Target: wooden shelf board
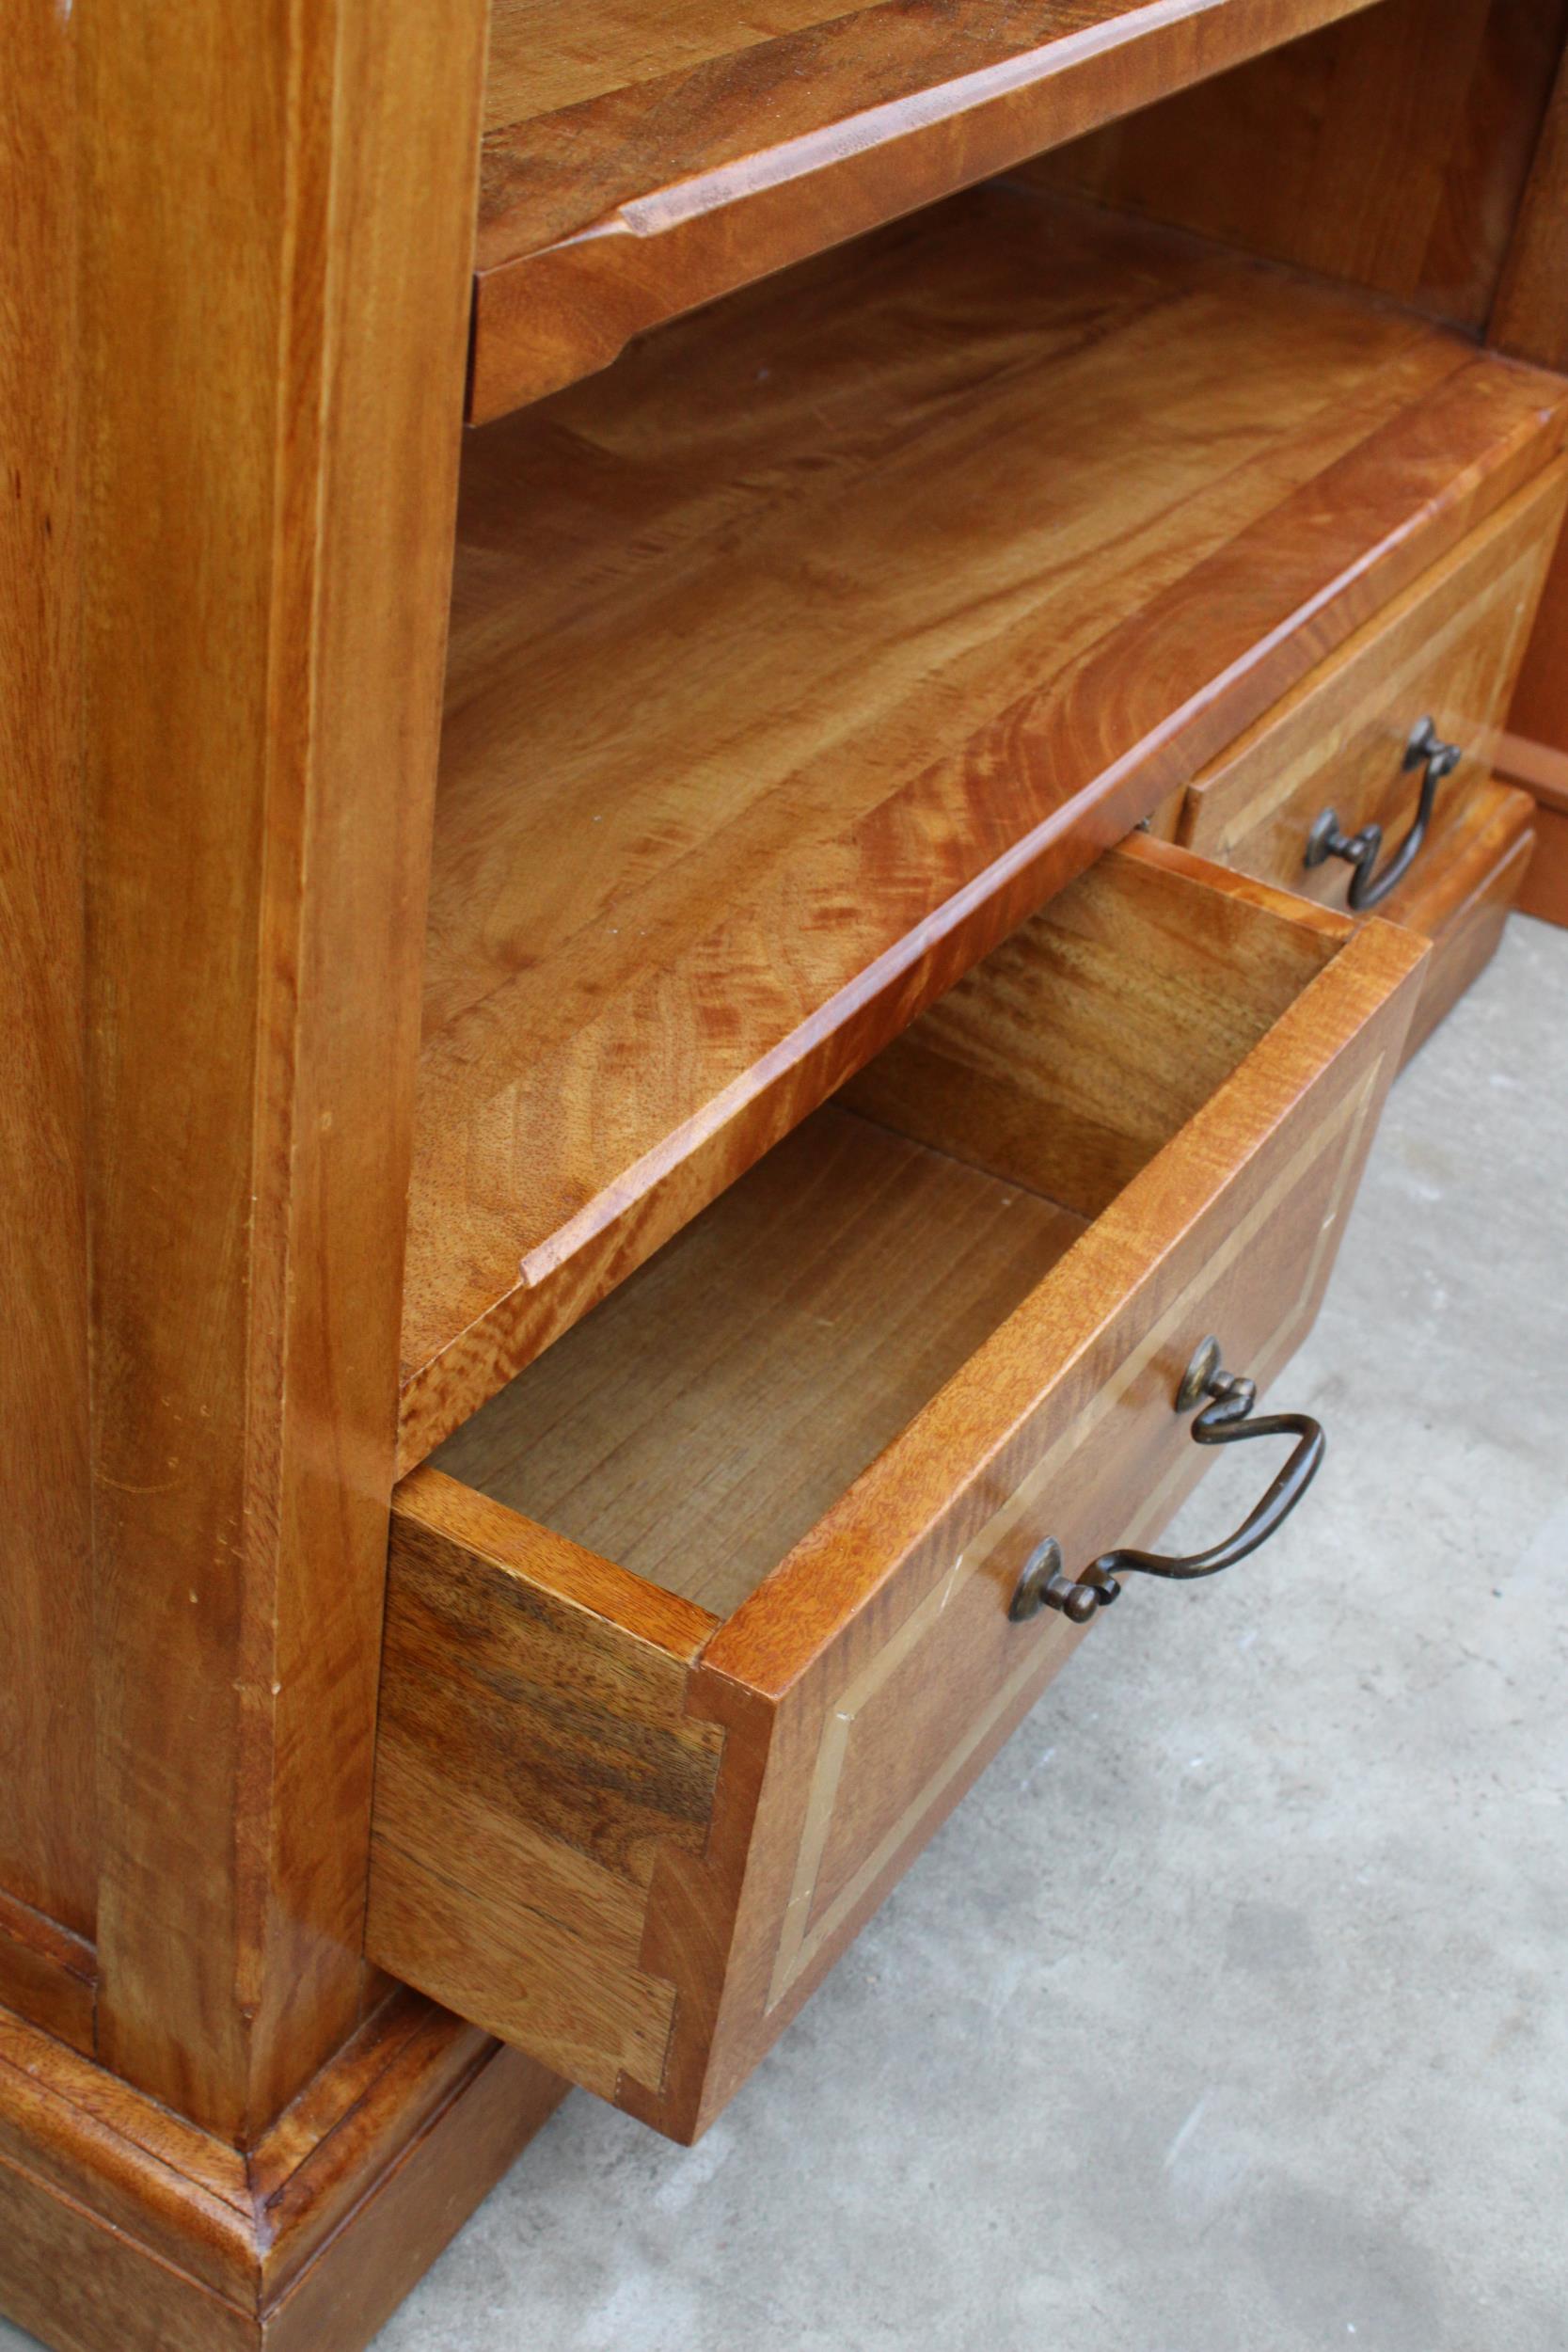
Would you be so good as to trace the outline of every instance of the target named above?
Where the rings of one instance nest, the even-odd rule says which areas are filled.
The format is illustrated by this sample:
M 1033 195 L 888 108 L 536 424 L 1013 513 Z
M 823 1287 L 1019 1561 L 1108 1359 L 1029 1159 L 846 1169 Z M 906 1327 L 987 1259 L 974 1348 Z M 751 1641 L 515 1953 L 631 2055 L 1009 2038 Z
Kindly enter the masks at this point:
M 436 828 L 404 1313 L 404 1466 L 413 1463 L 831 1092 L 932 997 L 1252 722 L 1307 670 L 1558 451 L 1566 388 L 1415 319 L 1175 234 L 992 187 L 675 325 L 595 378 L 467 443 Z
M 955 8 L 950 0 L 775 0 L 739 12 L 726 0 L 630 1 L 585 12 L 523 0 L 495 0 L 482 169 L 470 415 L 482 422 L 607 364 L 635 333 L 1316 28 L 1359 11 L 1370 0 L 995 0 L 985 8 Z

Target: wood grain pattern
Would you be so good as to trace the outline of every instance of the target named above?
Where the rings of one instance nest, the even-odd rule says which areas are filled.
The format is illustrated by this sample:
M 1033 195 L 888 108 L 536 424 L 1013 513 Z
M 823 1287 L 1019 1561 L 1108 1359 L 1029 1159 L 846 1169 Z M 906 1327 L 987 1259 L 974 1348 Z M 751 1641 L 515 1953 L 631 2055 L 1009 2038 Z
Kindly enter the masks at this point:
M 83 889 L 76 524 L 74 53 L 68 20 L 50 0 L 24 0 L 8 14 L 0 107 L 0 433 L 5 496 L 0 501 L 0 730 L 7 768 L 0 809 L 0 1283 L 7 1322 L 0 1361 L 0 1888 L 75 1938 L 93 1935 L 96 1911 L 86 1194 Z M 0 1966 L 0 1994 L 55 2023 L 62 1986 L 37 1975 L 24 1951 Z
M 105 0 L 76 14 L 83 131 L 83 412 L 90 436 L 83 539 L 88 799 L 100 1811 L 100 2054 L 129 2080 L 217 2135 L 249 2145 L 357 2024 L 366 1987 L 361 1937 L 422 908 L 451 551 L 483 30 L 477 0 L 278 12 L 257 1 L 185 19 Z
M 1034 1677 L 1009 1652 L 1003 1611 L 1023 1557 L 1040 1534 L 1056 1534 L 1069 1558 L 1090 1559 L 1107 1541 L 1148 1540 L 1197 1476 L 1193 1449 L 1169 1404 L 1196 1338 L 1213 1328 L 1267 1380 L 1305 1333 L 1315 1312 L 1408 1015 L 1420 950 L 1380 925 L 1346 947 L 1188 1129 L 1131 1184 L 1037 1294 L 707 1646 L 693 1704 L 736 1684 L 776 1701 L 766 1783 L 748 1838 L 746 1877 L 702 2078 L 690 2058 L 665 2093 L 710 2118 L 771 2042 L 1061 1662 L 1065 1635 L 1045 1627 Z M 925 1740 L 916 1692 L 935 1682 L 953 1691 L 951 1769 Z M 834 1770 L 832 1728 L 868 1674 L 879 1704 Z M 874 1665 L 913 1612 L 927 1609 L 933 1640 L 898 1657 L 884 1685 Z M 1008 1681 L 982 1664 L 990 1720 L 968 1716 L 967 1638 L 979 1638 Z M 814 1851 L 824 1764 L 833 1789 L 818 1856 Z M 784 1933 L 799 1931 L 800 1945 L 780 1976 Z M 956 1488 L 955 1463 L 975 1466 Z M 667 1955 L 681 1982 L 679 1944 Z
M 536 1513 L 546 1489 L 622 1546 L 616 1565 L 430 1469 L 404 1482 L 396 1500 L 369 1938 L 372 1956 L 676 2137 L 701 2131 L 1071 1646 L 1069 1628 L 1012 1629 L 1005 1604 L 1026 1549 L 1053 1530 L 1084 1557 L 1171 1510 L 1201 1465 L 1169 1403 L 1193 1345 L 1212 1327 L 1266 1375 L 1302 1335 L 1315 1309 L 1404 1025 L 1424 946 L 1384 925 L 1366 929 L 1162 843 L 1111 852 L 891 1052 L 915 1074 L 856 1089 L 890 1126 L 910 1109 L 915 1142 L 836 1109 L 803 1129 L 519 1381 L 471 1440 L 474 1471 Z M 1075 1192 L 1097 1206 L 1117 1171 L 1138 1170 L 1089 1228 L 1037 1204 L 1027 1295 L 994 1281 L 994 1223 L 1021 1176 L 1060 1175 L 1052 1132 L 1074 1093 L 1099 1104 Z M 928 1192 L 929 1145 L 986 1135 L 985 1093 L 1001 1060 L 1026 1054 L 1006 1182 L 958 1165 Z M 668 1811 L 673 1722 L 723 1739 L 699 1817 L 646 1836 Z M 866 1462 L 883 1407 L 852 1412 L 821 1366 L 864 1316 L 874 1323 L 860 1378 L 913 1416 Z M 1119 1063 L 1131 1142 L 1119 1155 L 1102 1148 L 1111 1093 L 1097 1064 L 1109 1002 L 1161 1041 Z M 646 1636 L 665 1585 L 735 1611 L 720 1625 L 690 1606 L 674 1647 Z M 922 1289 L 936 1301 L 916 1397 L 908 1304 L 917 1226 Z M 1245 1009 L 1215 1004 L 1219 973 Z M 700 1409 L 670 1431 L 689 1386 Z M 822 1514 L 785 1551 L 801 1510 Z
M 438 1450 L 436 1468 L 707 1610 L 728 1614 L 1072 1244 L 1084 1218 L 830 1104 L 815 1115 Z
M 416 1996 L 401 1991 L 388 1998 L 246 2160 L 59 2044 L 0 2010 L 0 2308 L 67 2352 L 350 2352 L 364 2344 L 557 2102 L 565 2087 L 529 2061 Z
M 486 97 L 470 414 L 483 422 L 608 363 L 636 332 L 1014 164 L 1028 154 L 1365 6 L 1361 0 L 998 0 L 980 11 L 926 0 L 824 7 L 803 0 L 737 12 L 706 0 L 654 9 L 621 7 L 587 20 L 557 0 L 497 0 Z
M 1385 904 L 1387 919 L 1402 921 L 1430 866 L 1441 859 L 1474 791 L 1486 786 L 1568 500 L 1568 469 L 1555 468 L 1475 532 L 1204 771 L 1188 791 L 1178 836 L 1199 853 L 1331 904 L 1342 904 L 1351 869 L 1338 860 L 1309 868 L 1303 862 L 1308 834 L 1323 810 L 1333 806 L 1347 833 L 1375 819 L 1396 845 L 1413 818 L 1422 778 L 1402 764 L 1412 727 L 1425 716 L 1464 751 L 1464 762 L 1440 790 L 1432 834 L 1408 879 Z
M 1568 54 L 1565 50 L 1542 127 L 1488 328 L 1488 340 L 1498 348 L 1568 373 L 1568 269 L 1563 262 L 1568 235 Z
M 1085 1219 L 1095 1217 L 1209 1100 L 1329 961 L 1342 941 L 1273 904 L 1215 893 L 1207 868 L 1123 857 L 1109 862 L 993 952 L 968 985 L 960 985 L 863 1071 L 840 1098 L 902 1134 L 1057 1200 Z
M 1564 389 L 1417 323 L 1186 241 L 991 190 L 677 327 L 602 378 L 468 444 L 438 806 L 405 1294 L 401 1464 L 411 1466 L 1038 904 L 1252 722 L 1348 633 L 1553 456 L 1561 437 Z
M 93 1946 L 44 1915 L 0 1890 L 0 2007 L 10 2010 L 80 2052 L 91 2055 L 96 2042 L 97 1958 Z
M 366 1940 L 376 1953 L 418 1951 L 420 1973 L 440 1976 L 449 2004 L 477 2015 L 497 1980 L 507 1983 L 529 2047 L 550 2050 L 562 2073 L 611 2099 L 623 2075 L 657 2089 L 673 2023 L 673 1991 L 640 1967 L 639 1953 L 655 1861 L 663 1845 L 700 1854 L 707 1834 L 721 1735 L 684 1712 L 690 1664 L 717 1622 L 702 1609 L 641 1590 L 635 1579 L 427 1469 L 404 1486 L 394 1529 L 378 1750 L 376 1838 Z M 493 1768 L 485 1781 L 452 1772 L 450 1758 L 483 1753 Z M 597 1957 L 591 1973 L 571 1964 L 585 1932 Z M 490 1890 L 483 1905 L 469 1899 L 474 1884 Z
M 1492 312 L 1568 23 L 1564 0 L 1382 0 L 1382 5 L 1117 123 L 1029 167 L 1029 176 L 1215 236 L 1234 246 L 1366 287 L 1479 334 Z

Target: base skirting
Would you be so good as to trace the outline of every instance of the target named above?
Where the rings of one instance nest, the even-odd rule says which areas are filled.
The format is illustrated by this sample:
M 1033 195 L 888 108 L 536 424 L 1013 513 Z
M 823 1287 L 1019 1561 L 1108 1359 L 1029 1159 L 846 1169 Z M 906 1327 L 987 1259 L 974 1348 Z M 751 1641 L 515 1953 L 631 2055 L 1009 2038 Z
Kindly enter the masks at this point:
M 61 2352 L 356 2352 L 384 2322 L 562 2097 L 565 2086 L 540 2067 L 420 1997 L 400 1990 L 383 2005 L 247 2156 L 206 2136 L 54 2038 L 0 2010 L 0 2311 Z

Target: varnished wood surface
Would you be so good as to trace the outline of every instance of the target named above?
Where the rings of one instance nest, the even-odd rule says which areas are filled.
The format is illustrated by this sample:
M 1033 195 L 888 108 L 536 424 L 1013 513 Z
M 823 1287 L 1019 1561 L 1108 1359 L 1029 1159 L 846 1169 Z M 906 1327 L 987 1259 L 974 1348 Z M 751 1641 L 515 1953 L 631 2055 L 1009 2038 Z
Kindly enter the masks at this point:
M 436 1468 L 721 1615 L 731 1612 L 1071 1245 L 1085 1221 L 1050 1201 L 830 1104 L 815 1115 L 458 1432 L 433 1458 Z
M 607 363 L 637 331 L 1016 163 L 1026 155 L 1367 5 L 1361 0 L 996 0 L 983 8 L 955 8 L 944 0 L 783 0 L 738 14 L 721 0 L 632 1 L 592 15 L 554 0 L 498 0 L 493 14 L 479 231 L 471 415 L 483 422 Z
M 1537 800 L 1533 803 L 1534 851 L 1521 880 L 1517 903 L 1521 913 L 1568 929 L 1568 806 Z
M 622 2075 L 657 2085 L 674 2022 L 673 1990 L 638 1964 L 651 1880 L 661 1852 L 701 1854 L 709 1830 L 722 1733 L 685 1711 L 690 1664 L 717 1623 L 707 1612 L 651 1587 L 426 1467 L 404 1486 L 394 1538 L 378 1748 L 376 1830 L 366 1934 L 371 1951 L 413 1959 L 417 1975 L 439 1979 L 447 2005 L 482 2017 L 499 1982 L 512 1982 L 529 2018 L 529 2044 L 580 2085 L 613 2099 Z M 591 1920 L 597 1965 L 582 1972 L 570 1925 Z M 453 1772 L 449 1761 L 483 1745 L 493 1769 L 483 1775 Z
M 1413 1055 L 1485 967 L 1500 941 L 1509 914 L 1526 892 L 1539 833 L 1538 810 L 1528 794 L 1494 784 L 1470 796 L 1462 819 L 1445 842 L 1443 858 L 1431 867 L 1399 910 L 1398 919 L 1434 943 L 1422 991 L 1406 1040 L 1405 1059 Z
M 0 1293 L 5 1314 L 0 1386 L 0 1891 L 55 1924 L 69 1946 L 94 1933 L 97 1903 L 92 1687 L 82 819 L 80 784 L 74 332 L 75 226 L 74 56 L 67 17 L 49 0 L 21 0 L 8 12 L 0 101 L 0 424 L 5 489 L 0 516 Z M 0 1994 L 55 2025 L 71 1994 L 28 1939 L 0 1953 Z
M 1561 538 L 1548 577 L 1536 625 L 1524 662 L 1508 723 L 1508 733 L 1519 748 L 1511 755 L 1511 771 L 1533 787 L 1538 780 L 1561 775 L 1568 757 L 1568 536 Z
M 565 2087 L 540 2068 L 417 1996 L 400 1991 L 386 2001 L 247 2159 L 0 2010 L 0 2309 L 65 2352 L 352 2352 L 365 2343 L 556 2104 Z
M 79 2051 L 90 2055 L 96 2044 L 97 1959 L 93 1945 L 64 1928 L 55 1920 L 0 1890 L 0 2004 Z M 18 1757 L 19 1780 L 25 1758 Z
M 1201 853 L 1334 905 L 1344 904 L 1351 868 L 1335 859 L 1309 869 L 1303 862 L 1307 837 L 1322 811 L 1333 807 L 1345 833 L 1377 820 L 1391 854 L 1414 818 L 1422 775 L 1402 766 L 1411 730 L 1425 717 L 1464 753 L 1461 765 L 1439 788 L 1432 828 L 1409 877 L 1383 905 L 1388 919 L 1398 921 L 1465 817 L 1472 794 L 1486 786 L 1568 497 L 1568 469 L 1557 466 L 1477 531 L 1196 778 L 1186 798 L 1178 837 Z
M 1208 1105 L 1124 1190 L 1035 1295 L 707 1646 L 692 1704 L 719 1706 L 735 1684 L 773 1695 L 778 1705 L 715 2028 L 701 2086 L 689 2058 L 677 2079 L 703 2116 L 717 2112 L 1036 1696 L 1069 1645 L 1055 1623 L 1041 1628 L 1037 1660 L 1020 1659 L 1003 1613 L 1020 1565 L 1039 1535 L 1055 1534 L 1069 1561 L 1085 1562 L 1109 1542 L 1148 1542 L 1200 1470 L 1170 1400 L 1196 1339 L 1211 1330 L 1266 1384 L 1298 1343 L 1316 1312 L 1418 986 L 1422 956 L 1415 942 L 1374 925 L 1341 950 Z M 661 1954 L 695 2002 L 704 1997 L 691 1945 L 671 1922 Z M 1150 845 L 1144 854 L 1179 862 L 1183 853 Z M 933 1707 L 952 1745 L 942 1754 Z
M 1537 252 L 1549 271 L 1547 238 L 1516 246 L 1513 231 L 1568 25 L 1565 0 L 1381 0 L 1381 5 L 1115 124 L 1028 168 L 1032 176 L 1198 230 L 1239 246 L 1369 288 L 1478 333 L 1486 327 L 1504 271 L 1535 274 Z M 1524 344 L 1521 355 L 1547 358 L 1545 349 Z
M 1343 944 L 1338 928 L 1310 924 L 1266 894 L 1217 893 L 1208 868 L 1131 855 L 1110 860 L 997 949 L 969 982 L 953 991 L 852 1081 L 841 1098 L 893 1129 L 1093 1218 L 1198 1113 Z
M 104 0 L 74 17 L 83 145 L 82 309 L 87 769 L 97 1582 L 100 2055 L 128 2080 L 215 2135 L 249 2146 L 357 2025 L 368 1990 L 361 1941 L 422 910 L 450 567 L 483 31 L 478 0 L 278 12 L 260 4 L 151 18 L 135 0 Z
M 1526 872 L 1519 898 L 1520 911 L 1568 928 L 1568 752 L 1509 733 L 1502 738 L 1497 759 L 1501 774 L 1528 790 L 1534 803 L 1535 850 Z M 1560 650 L 1566 641 L 1560 635 L 1555 641 Z
M 1568 53 L 1565 49 L 1540 133 L 1529 175 L 1514 226 L 1497 298 L 1488 327 L 1488 339 L 1500 349 L 1568 373 L 1568 270 L 1564 258 L 1568 238 Z
M 1417 322 L 1180 238 L 1005 191 L 982 193 L 669 330 L 616 371 L 468 442 L 437 815 L 405 1293 L 402 1464 L 411 1466 L 1101 847 L 1124 833 L 1557 451 L 1565 389 Z
M 1078 1559 L 1152 1533 L 1202 1467 L 1170 1400 L 1192 1348 L 1212 1327 L 1265 1378 L 1310 1323 L 1408 1015 L 1423 945 L 1381 924 L 1365 929 L 1163 844 L 1139 843 L 1104 859 L 908 1035 L 874 1128 L 837 1109 L 809 1124 L 525 1376 L 470 1440 L 486 1477 L 532 1514 L 527 1518 L 427 1468 L 402 1485 L 395 1507 L 368 1947 L 375 1959 L 677 2137 L 703 2129 L 1073 1645 L 1063 1621 L 1011 1628 L 1006 1603 L 1025 1552 L 1050 1532 Z M 1050 1266 L 1009 1314 L 1006 1284 L 987 1294 L 990 1328 L 932 1394 L 994 1263 L 998 1206 L 1022 1178 L 1061 1180 L 1060 1119 L 1079 1097 L 1080 1197 L 1098 1206 L 1117 1165 L 1139 1171 L 1061 1255 L 1082 1219 L 1032 1211 Z M 752 1488 L 773 1513 L 775 1557 L 824 1485 L 853 1470 L 883 1406 L 822 1382 L 826 1356 L 909 1411 L 914 1346 L 929 1345 L 919 1408 L 760 1583 L 752 1566 L 721 1587 L 708 1565 L 760 1541 Z M 928 1192 L 931 1148 L 896 1135 L 1000 1148 L 984 1098 L 998 1067 L 1028 1056 L 1003 1179 L 958 1165 Z M 612 1563 L 539 1522 L 546 1475 L 621 1553 Z M 692 1776 L 671 1744 L 675 1724 L 721 1733 L 712 1790 L 691 1820 Z M 1109 1004 L 1149 1035 L 1111 1077 L 1098 1068 Z M 921 1292 L 948 1328 L 915 1339 L 905 1315 L 919 1222 Z M 656 1636 L 660 1588 L 626 1571 L 634 1546 L 690 1614 Z M 703 1635 L 691 1590 L 736 1613 Z M 1098 1131 L 1124 1113 L 1133 1140 L 1117 1154 Z M 508 1428 L 514 1398 L 541 1477 Z M 670 1674 L 693 1634 L 677 1710 Z

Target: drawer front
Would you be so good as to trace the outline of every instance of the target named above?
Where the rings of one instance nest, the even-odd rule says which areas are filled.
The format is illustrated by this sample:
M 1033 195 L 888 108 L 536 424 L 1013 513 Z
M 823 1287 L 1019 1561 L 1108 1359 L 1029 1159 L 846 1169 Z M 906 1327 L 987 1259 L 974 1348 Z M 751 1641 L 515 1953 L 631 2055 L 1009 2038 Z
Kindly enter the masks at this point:
M 672 2136 L 689 2139 L 713 2119 L 1083 1635 L 1057 1614 L 1013 1624 L 1007 1607 L 1027 1553 L 1053 1535 L 1074 1571 L 1112 1545 L 1148 1539 L 1197 1480 L 1204 1459 L 1173 1399 L 1190 1356 L 1214 1331 L 1232 1369 L 1266 1381 L 1306 1333 L 1319 1302 L 1420 979 L 1421 944 L 1386 924 L 1360 930 L 1156 844 L 1135 856 L 1172 878 L 1171 921 L 1184 938 L 1211 897 L 1233 917 L 1254 903 L 1347 942 L 1053 1270 L 723 1625 L 426 1468 L 404 1483 L 394 1513 L 368 1946 L 373 1960 Z M 858 1083 L 864 1108 L 919 1135 L 928 1073 L 979 1027 L 1031 1034 L 1032 934 L 1026 927 L 1007 955 L 973 976 Z M 1179 1597 L 1135 1581 L 1120 1608 L 1180 1605 Z M 985 1142 L 994 1171 L 1012 1182 L 1005 1120 Z
M 1353 868 L 1336 856 L 1309 867 L 1304 858 L 1314 824 L 1330 809 L 1347 836 L 1370 821 L 1384 827 L 1383 866 L 1415 818 L 1423 774 L 1403 762 L 1413 730 L 1425 718 L 1464 755 L 1456 771 L 1438 787 L 1426 845 L 1380 909 L 1395 921 L 1405 921 L 1424 882 L 1455 850 L 1475 796 L 1485 787 L 1568 497 L 1568 471 L 1559 465 L 1481 527 L 1206 770 L 1188 790 L 1176 837 L 1209 858 L 1326 903 L 1344 906 Z

